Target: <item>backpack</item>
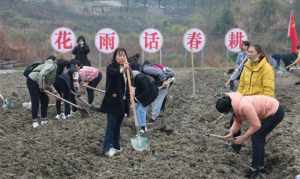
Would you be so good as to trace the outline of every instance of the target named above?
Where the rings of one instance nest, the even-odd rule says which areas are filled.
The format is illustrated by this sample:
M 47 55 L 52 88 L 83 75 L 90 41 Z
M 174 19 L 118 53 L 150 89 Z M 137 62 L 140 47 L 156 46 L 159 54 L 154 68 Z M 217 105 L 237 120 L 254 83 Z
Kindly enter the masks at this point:
M 31 64 L 26 67 L 23 73 L 24 76 L 28 78 L 29 74 L 38 66 L 42 64 L 42 62 L 35 62 Z

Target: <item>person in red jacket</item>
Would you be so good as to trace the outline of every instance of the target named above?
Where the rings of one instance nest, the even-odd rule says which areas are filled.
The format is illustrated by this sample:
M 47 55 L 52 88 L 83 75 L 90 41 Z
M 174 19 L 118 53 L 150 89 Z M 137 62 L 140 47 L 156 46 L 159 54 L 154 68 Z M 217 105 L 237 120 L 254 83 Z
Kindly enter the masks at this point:
M 240 129 L 243 122 L 248 122 L 250 127 L 248 129 L 244 134 L 234 138 L 234 144 L 242 144 L 250 138 L 251 138 L 252 142 L 252 165 L 251 170 L 248 171 L 246 176 L 249 177 L 254 178 L 260 175 L 265 172 L 264 166 L 265 144 L 266 136 L 281 122 L 284 117 L 284 109 L 275 98 L 267 96 L 260 95 L 248 96 L 243 96 L 237 92 L 232 93 L 228 93 L 223 97 L 217 100 L 216 105 L 216 109 L 221 113 L 227 113 L 232 112 L 234 116 L 234 122 L 227 135 L 224 136 L 224 139 L 228 140 L 233 138 L 233 135 Z

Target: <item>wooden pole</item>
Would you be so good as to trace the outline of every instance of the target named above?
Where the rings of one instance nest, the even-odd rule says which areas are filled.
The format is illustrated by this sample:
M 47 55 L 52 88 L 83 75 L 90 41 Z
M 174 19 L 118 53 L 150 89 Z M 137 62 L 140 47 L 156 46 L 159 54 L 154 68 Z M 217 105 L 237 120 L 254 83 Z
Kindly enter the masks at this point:
M 195 76 L 194 61 L 194 55 L 192 51 L 191 53 L 192 67 L 192 74 L 193 88 L 193 93 L 192 93 L 194 97 L 196 95 L 196 91 L 195 82 L 196 84 L 195 80 Z
M 159 53 L 160 59 L 160 64 L 162 64 L 162 52 L 161 48 Z
M 145 53 L 143 49 L 142 51 L 142 65 L 144 63 L 145 59 Z

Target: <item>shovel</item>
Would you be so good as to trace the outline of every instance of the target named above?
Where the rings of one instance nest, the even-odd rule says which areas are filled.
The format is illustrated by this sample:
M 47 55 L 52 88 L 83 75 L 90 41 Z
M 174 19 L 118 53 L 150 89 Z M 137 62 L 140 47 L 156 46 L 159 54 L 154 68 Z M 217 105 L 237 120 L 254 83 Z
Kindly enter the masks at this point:
M 148 138 L 142 135 L 139 131 L 138 123 L 137 118 L 136 112 L 135 105 L 134 95 L 132 93 L 131 76 L 129 70 L 127 70 L 126 73 L 128 83 L 130 98 L 131 107 L 133 112 L 134 119 L 136 131 L 137 132 L 136 136 L 130 139 L 132 147 L 137 151 L 151 150 L 150 149 L 150 142 Z
M 82 85 L 85 87 L 92 90 L 97 91 L 101 93 L 105 93 L 105 90 L 103 90 L 89 86 L 90 85 Z
M 4 98 L 0 93 L 0 105 L 4 110 L 5 108 L 5 110 L 14 108 L 14 106 L 15 106 L 13 101 L 11 99 L 7 98 Z
M 78 96 L 78 94 L 73 91 L 70 92 L 75 96 L 76 100 L 78 100 L 80 104 L 84 104 L 85 105 L 90 109 L 97 112 L 99 111 L 99 109 L 90 104 L 86 101 L 81 98 L 83 97 Z
M 47 90 L 44 90 L 45 92 L 46 93 L 52 96 L 53 96 L 58 99 L 71 105 L 77 108 L 80 112 L 82 118 L 88 117 L 89 116 L 89 112 L 85 109 L 81 107 L 80 106 L 73 103 L 59 96 L 54 94 Z
M 233 144 L 235 139 L 237 139 L 235 137 L 231 138 L 228 140 L 225 139 L 224 136 L 213 134 L 211 134 L 207 133 L 206 136 L 212 137 L 222 140 L 227 141 L 230 143 L 228 144 Z M 242 147 L 243 145 L 243 147 L 247 145 L 243 144 L 241 144 Z
M 225 138 L 223 136 L 214 134 L 208 134 L 210 133 L 206 134 L 207 136 L 212 137 L 223 140 L 225 140 Z

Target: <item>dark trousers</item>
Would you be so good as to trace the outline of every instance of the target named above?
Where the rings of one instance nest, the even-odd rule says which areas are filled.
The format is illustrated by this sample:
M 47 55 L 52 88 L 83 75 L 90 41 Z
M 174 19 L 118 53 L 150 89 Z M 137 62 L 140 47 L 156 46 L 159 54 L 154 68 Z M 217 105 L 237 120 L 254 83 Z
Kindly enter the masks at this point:
M 97 77 L 91 81 L 90 81 L 88 85 L 92 87 L 96 88 L 100 81 L 101 81 L 102 77 L 101 73 L 99 73 Z M 94 99 L 94 90 L 90 89 L 87 88 L 88 99 L 88 103 L 91 104 L 93 103 Z
M 48 107 L 49 99 L 46 93 L 42 92 L 41 91 L 38 84 L 36 82 L 29 78 L 27 78 L 27 81 L 26 81 L 30 96 L 31 100 L 32 107 L 31 108 L 33 122 L 39 121 L 38 120 L 39 106 L 41 102 L 41 118 L 47 118 L 47 111 Z
M 70 99 L 73 104 L 77 104 L 75 96 L 72 92 L 70 95 Z M 77 111 L 77 108 L 73 106 L 72 107 L 72 111 L 75 112 Z M 74 91 L 74 90 L 73 89 L 73 91 Z
M 123 116 L 119 116 L 114 114 L 109 114 L 108 112 L 107 117 L 107 126 L 104 140 L 103 151 L 106 152 L 112 147 L 119 150 L 120 148 L 120 128 L 123 120 Z
M 274 60 L 275 59 L 276 62 L 278 67 L 280 66 L 280 61 L 282 60 L 285 66 L 287 66 L 294 62 L 297 58 L 297 54 L 296 53 L 293 53 L 289 54 L 274 54 L 271 56 Z
M 71 90 L 69 86 L 68 88 L 67 82 L 60 78 L 57 78 L 54 84 L 55 89 L 56 89 L 60 96 L 61 96 L 65 99 L 69 101 L 71 100 Z M 70 104 L 66 103 L 64 103 L 64 113 L 66 116 L 70 114 Z M 61 102 L 60 100 L 56 100 L 56 106 L 57 114 L 60 114 L 61 112 Z
M 253 134 L 251 138 L 252 142 L 252 167 L 257 169 L 263 167 L 264 167 L 265 144 L 265 139 L 268 134 L 281 122 L 284 117 L 284 110 L 282 106 L 279 106 L 279 107 L 276 113 L 273 115 L 267 118 L 262 120 L 262 124 L 260 129 L 255 133 Z

